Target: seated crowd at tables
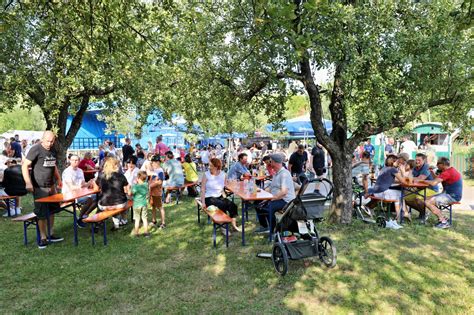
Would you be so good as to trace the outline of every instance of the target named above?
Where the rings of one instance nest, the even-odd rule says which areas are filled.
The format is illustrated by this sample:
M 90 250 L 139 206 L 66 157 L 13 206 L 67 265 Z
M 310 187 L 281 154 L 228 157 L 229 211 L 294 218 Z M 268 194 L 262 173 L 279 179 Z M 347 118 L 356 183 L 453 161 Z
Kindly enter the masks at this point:
M 155 148 L 150 142 L 146 151 L 139 144 L 132 148 L 130 139 L 125 139 L 122 163 L 112 143 L 108 143 L 108 148 L 100 151 L 97 164 L 89 151 L 81 158 L 73 153 L 68 158 L 69 165 L 59 177 L 53 146 L 55 135 L 47 131 L 39 143 L 34 144 L 26 155 L 22 166 L 15 165 L 14 160 L 9 160 L 4 182 L 5 194 L 21 196 L 32 190 L 35 199 L 56 193 L 54 180 L 63 193 L 86 187 L 100 191 L 97 199 L 93 195 L 76 200 L 81 206 L 78 222 L 79 227 L 86 226 L 82 220 L 97 208 L 101 211 L 125 207 L 129 199 L 133 200 L 134 235 L 138 235 L 140 222 L 144 227 L 144 236 L 150 236 L 149 228 L 167 228 L 163 203 L 169 203 L 171 194 L 166 194 L 166 200 L 161 200 L 167 187 L 181 187 L 186 183 L 197 183 L 199 179 L 198 168 L 192 157 L 194 152 L 187 153 L 183 150 L 171 150 L 158 136 Z M 450 226 L 439 209 L 438 205 L 459 201 L 462 196 L 462 177 L 450 164 L 447 158 L 439 158 L 437 166 L 441 174 L 436 174 L 429 167 L 423 154 L 417 154 L 414 162 L 405 154 L 395 155 L 389 154 L 373 186 L 369 188 L 368 177 L 372 153 L 363 152 L 361 161 L 353 165 L 353 174 L 362 174 L 365 196 L 373 195 L 380 198 L 397 200 L 395 204 L 397 219 L 400 215 L 400 191 L 392 188 L 396 182 L 404 182 L 406 178 L 412 178 L 415 182 L 423 180 L 430 185 L 426 192 L 427 199 L 414 195 L 405 198 L 406 204 L 420 211 L 420 215 L 424 217 L 425 207 L 439 218 L 438 228 L 445 228 Z M 260 225 L 256 232 L 269 233 L 269 222 L 274 222 L 276 213 L 294 198 L 303 178 L 310 172 L 315 177 L 324 177 L 330 163 L 321 145 L 317 144 L 310 152 L 302 145 L 295 145 L 288 155 L 279 152 L 261 156 L 261 168 L 271 180 L 267 189 L 273 196 L 271 200 L 257 205 L 257 214 Z M 250 175 L 250 167 L 257 158 L 254 153 L 257 149 L 237 150 L 236 160 L 226 175 L 222 167 L 226 152 L 218 148 L 201 150 L 199 156 L 205 168 L 201 184 L 201 201 L 204 207 L 213 205 L 226 212 L 232 219 L 232 230 L 241 231 L 237 224 L 238 209 L 236 204 L 226 198 L 224 188 L 228 180 L 241 180 Z M 60 210 L 56 205 L 35 202 L 35 212 L 40 220 L 40 229 L 43 248 L 46 247 L 45 225 L 46 213 L 50 214 L 51 232 L 54 224 L 53 215 Z M 113 231 L 127 224 L 127 213 L 113 217 Z M 190 196 L 198 196 L 196 188 L 192 186 L 187 188 Z M 147 219 L 147 206 L 151 207 L 151 223 Z M 62 241 L 61 237 L 53 235 L 52 241 Z M 437 187 L 440 182 L 444 190 L 439 194 Z M 7 187 L 14 182 L 24 187 Z M 14 214 L 20 214 L 19 201 Z M 11 180 L 10 176 L 15 176 L 19 181 Z M 160 223 L 156 220 L 159 209 Z M 27 169 L 32 166 L 32 173 Z
M 426 209 L 430 210 L 438 219 L 438 223 L 434 227 L 443 229 L 451 227 L 448 220 L 442 213 L 438 206 L 442 205 L 446 205 L 458 202 L 462 199 L 462 176 L 455 168 L 451 166 L 448 158 L 444 157 L 439 158 L 437 162 L 437 172 L 435 172 L 433 167 L 428 165 L 426 155 L 422 153 L 417 153 L 413 161 L 406 152 L 398 155 L 390 154 L 386 157 L 384 167 L 379 170 L 375 182 L 373 186 L 369 188 L 370 154 L 363 151 L 361 161 L 353 164 L 352 176 L 356 178 L 360 176 L 362 179 L 361 183 L 365 192 L 365 198 L 372 196 L 385 200 L 395 200 L 396 220 L 389 220 L 387 227 L 398 229 L 402 227 L 397 222 L 400 218 L 402 210 L 405 218 L 411 221 L 411 216 L 406 206 L 418 210 L 420 222 L 424 223 L 426 218 Z M 417 188 L 408 188 L 412 192 L 405 195 L 403 199 L 403 209 L 400 205 L 401 197 L 400 183 L 422 183 L 428 185 L 423 193 Z M 377 203 L 369 202 L 367 206 L 372 207 Z M 439 192 L 439 184 L 442 185 L 443 190 Z M 412 193 L 418 189 L 420 193 Z

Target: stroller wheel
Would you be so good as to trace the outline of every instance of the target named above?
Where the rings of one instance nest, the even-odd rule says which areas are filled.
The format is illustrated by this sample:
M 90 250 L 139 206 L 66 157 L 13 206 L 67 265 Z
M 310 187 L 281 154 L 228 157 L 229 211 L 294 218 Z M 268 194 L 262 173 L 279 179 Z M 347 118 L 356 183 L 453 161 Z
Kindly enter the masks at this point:
M 334 245 L 332 240 L 328 237 L 324 236 L 319 239 L 319 257 L 321 260 L 327 267 L 332 268 L 336 265 L 336 249 Z
M 272 251 L 272 260 L 276 271 L 282 276 L 283 276 L 287 273 L 288 269 L 288 255 L 286 249 L 284 245 L 280 243 L 274 243 Z
M 386 226 L 386 224 L 385 217 L 381 216 L 379 216 L 378 218 L 377 216 L 376 222 L 378 225 L 379 226 L 383 228 L 387 227 Z

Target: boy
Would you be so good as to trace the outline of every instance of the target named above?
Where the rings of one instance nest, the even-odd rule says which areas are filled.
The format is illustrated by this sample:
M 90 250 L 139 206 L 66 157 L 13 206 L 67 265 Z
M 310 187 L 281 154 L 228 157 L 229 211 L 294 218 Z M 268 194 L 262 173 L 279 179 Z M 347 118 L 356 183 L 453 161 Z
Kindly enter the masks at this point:
M 140 218 L 143 222 L 144 232 L 143 236 L 150 237 L 150 233 L 148 232 L 147 211 L 147 203 L 148 185 L 146 181 L 148 175 L 143 171 L 139 171 L 137 178 L 137 183 L 133 186 L 131 190 L 133 197 L 133 216 L 135 223 L 134 232 L 134 236 L 138 236 L 139 232 Z
M 162 200 L 162 187 L 164 179 L 164 172 L 162 168 L 161 169 L 160 157 L 156 155 L 151 158 L 151 165 L 153 172 L 150 182 L 150 202 L 152 206 L 152 221 L 150 225 L 155 227 L 157 223 L 156 218 L 157 207 L 160 209 L 161 221 L 159 228 L 162 229 L 166 228 L 165 221 L 165 213 Z

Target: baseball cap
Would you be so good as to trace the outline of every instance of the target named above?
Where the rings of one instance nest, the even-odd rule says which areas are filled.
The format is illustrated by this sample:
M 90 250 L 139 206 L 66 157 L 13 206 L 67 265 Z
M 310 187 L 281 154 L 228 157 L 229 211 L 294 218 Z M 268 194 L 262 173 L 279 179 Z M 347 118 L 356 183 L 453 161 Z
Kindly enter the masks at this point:
M 281 154 L 274 153 L 276 154 L 271 154 L 270 156 L 271 160 L 275 162 L 276 163 L 283 163 L 284 158 L 283 157 Z

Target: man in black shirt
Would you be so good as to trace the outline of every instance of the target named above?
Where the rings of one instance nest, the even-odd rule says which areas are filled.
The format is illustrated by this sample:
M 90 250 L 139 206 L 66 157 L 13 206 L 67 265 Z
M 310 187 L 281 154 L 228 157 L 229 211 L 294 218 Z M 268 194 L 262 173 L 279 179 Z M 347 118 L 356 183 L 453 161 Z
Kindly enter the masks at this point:
M 122 148 L 122 156 L 123 154 L 122 166 L 125 166 L 125 164 L 128 160 L 135 152 L 135 151 L 131 145 L 131 140 L 128 138 L 125 139 L 125 144 Z
M 27 193 L 24 180 L 22 175 L 21 166 L 16 163 L 18 162 L 14 159 L 10 159 L 5 163 L 8 167 L 4 172 L 3 182 L 2 184 L 4 188 L 5 193 L 9 196 L 16 196 L 16 209 L 10 209 L 10 215 L 21 215 L 20 196 L 26 195 Z
M 316 144 L 314 148 L 313 148 L 311 153 L 312 157 L 312 165 L 314 172 L 315 173 L 317 177 L 319 177 L 326 173 L 325 162 L 325 152 L 321 144 L 317 143 Z
M 288 164 L 288 169 L 294 178 L 296 175 L 296 179 L 300 184 L 300 177 L 305 175 L 306 168 L 306 164 L 308 160 L 308 155 L 303 145 L 299 144 L 297 150 L 292 154 L 291 155 Z
M 62 185 L 61 177 L 56 164 L 56 153 L 53 148 L 55 137 L 53 131 L 45 131 L 41 140 L 41 142 L 32 146 L 23 162 L 22 171 L 27 190 L 33 192 L 34 200 L 56 194 L 55 180 L 59 189 Z M 62 237 L 55 236 L 53 232 L 54 226 L 54 214 L 60 211 L 59 203 L 42 203 L 34 202 L 34 212 L 37 216 L 38 220 L 38 225 L 41 239 L 38 245 L 39 249 L 44 249 L 48 245 L 47 238 L 47 233 L 48 219 L 50 226 L 50 242 L 57 242 L 63 241 Z M 29 169 L 30 165 L 32 169 L 31 176 Z

